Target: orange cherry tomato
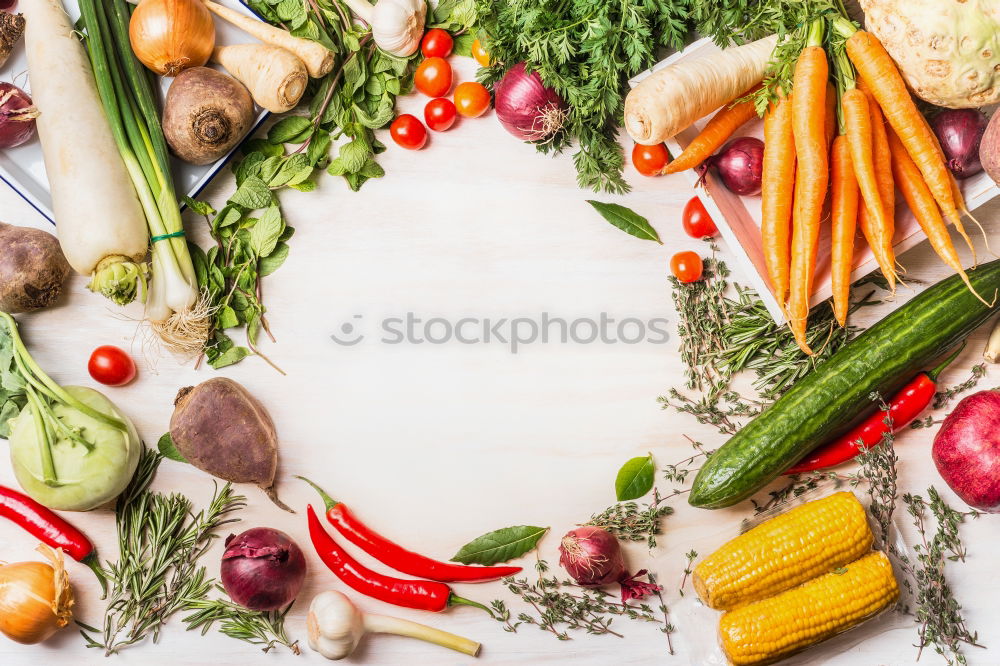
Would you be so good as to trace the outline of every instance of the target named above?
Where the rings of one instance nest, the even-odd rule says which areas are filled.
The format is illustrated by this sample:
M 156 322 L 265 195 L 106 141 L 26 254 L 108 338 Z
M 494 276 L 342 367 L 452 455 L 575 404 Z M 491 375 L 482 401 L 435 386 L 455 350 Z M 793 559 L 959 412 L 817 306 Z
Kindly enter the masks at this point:
M 632 163 L 640 174 L 647 176 L 656 176 L 661 174 L 662 170 L 669 161 L 669 155 L 664 143 L 653 145 L 649 145 L 635 144 L 632 151 Z
M 425 145 L 427 138 L 427 131 L 421 122 L 414 116 L 410 114 L 400 114 L 393 122 L 390 127 L 390 134 L 393 140 L 401 147 L 411 150 L 419 150 Z
M 425 122 L 430 129 L 436 131 L 445 131 L 452 127 L 456 119 L 456 107 L 451 101 L 445 98 L 435 98 L 428 102 L 425 107 L 424 114 Z
M 490 57 L 478 38 L 472 43 L 471 52 L 473 57 L 479 65 L 485 67 L 491 65 Z
M 707 238 L 714 237 L 718 232 L 716 225 L 708 213 L 699 197 L 696 196 L 687 202 L 683 210 L 682 217 L 682 224 L 685 231 L 688 235 L 694 238 Z
M 464 82 L 455 87 L 454 98 L 454 105 L 458 113 L 465 117 L 477 117 L 481 115 L 489 108 L 491 100 L 490 94 L 487 88 L 478 82 Z
M 453 76 L 452 69 L 448 62 L 442 57 L 430 57 L 421 62 L 414 75 L 414 83 L 417 90 L 426 95 L 433 98 L 445 96 L 451 88 Z
M 684 251 L 676 254 L 670 259 L 671 270 L 674 276 L 682 283 L 690 283 L 698 281 L 701 278 L 703 270 L 703 263 L 701 257 L 696 253 L 692 251 Z

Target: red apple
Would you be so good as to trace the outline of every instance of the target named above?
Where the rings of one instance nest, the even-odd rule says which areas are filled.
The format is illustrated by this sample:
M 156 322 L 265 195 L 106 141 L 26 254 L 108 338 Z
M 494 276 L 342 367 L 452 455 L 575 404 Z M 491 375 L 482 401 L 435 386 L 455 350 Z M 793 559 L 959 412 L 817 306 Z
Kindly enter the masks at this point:
M 972 508 L 992 513 L 1000 513 L 1000 390 L 985 390 L 962 399 L 944 421 L 934 440 L 932 455 L 940 475 L 953 491 Z

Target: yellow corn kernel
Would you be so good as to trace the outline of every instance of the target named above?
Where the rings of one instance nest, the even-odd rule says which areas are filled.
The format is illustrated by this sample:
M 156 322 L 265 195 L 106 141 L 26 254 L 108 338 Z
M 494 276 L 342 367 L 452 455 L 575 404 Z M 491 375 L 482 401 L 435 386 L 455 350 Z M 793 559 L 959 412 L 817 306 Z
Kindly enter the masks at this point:
M 851 562 L 871 550 L 873 538 L 863 507 L 852 492 L 838 492 L 824 498 L 811 501 L 768 520 L 727 543 L 699 563 L 693 571 L 693 584 L 701 600 L 712 609 L 729 610 L 782 592 Z
M 895 602 L 899 595 L 899 588 L 888 559 L 883 552 L 874 552 L 842 568 L 814 579 L 798 587 L 725 613 L 720 620 L 720 637 L 724 652 L 734 666 L 770 664 L 855 626 Z

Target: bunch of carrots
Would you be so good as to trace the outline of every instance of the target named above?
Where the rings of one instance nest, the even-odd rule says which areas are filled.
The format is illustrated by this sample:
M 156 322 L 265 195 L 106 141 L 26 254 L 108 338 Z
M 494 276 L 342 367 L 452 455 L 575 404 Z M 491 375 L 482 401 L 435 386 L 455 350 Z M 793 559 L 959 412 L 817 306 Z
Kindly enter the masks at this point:
M 775 296 L 781 304 L 797 343 L 806 354 L 813 354 L 805 338 L 821 228 L 828 195 L 830 200 L 831 280 L 835 317 L 841 326 L 846 325 L 857 228 L 861 231 L 893 293 L 899 278 L 893 249 L 895 193 L 897 187 L 938 255 L 972 288 L 947 229 L 946 220 L 952 223 L 976 256 L 960 217 L 968 211 L 935 135 L 914 102 L 894 62 L 877 39 L 842 16 L 814 19 L 807 27 L 805 45 L 796 59 L 789 92 L 776 89 L 764 112 L 764 151 L 761 229 L 766 266 Z M 678 158 L 666 166 L 664 173 L 673 173 L 699 165 L 756 114 L 754 100 L 760 85 L 717 113 Z M 830 60 L 823 44 L 842 43 Z

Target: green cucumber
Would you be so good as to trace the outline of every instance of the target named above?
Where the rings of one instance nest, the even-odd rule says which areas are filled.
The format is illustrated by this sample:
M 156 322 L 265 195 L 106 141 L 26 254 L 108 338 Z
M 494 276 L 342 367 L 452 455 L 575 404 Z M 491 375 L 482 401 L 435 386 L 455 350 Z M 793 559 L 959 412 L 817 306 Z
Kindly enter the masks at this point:
M 720 508 L 732 505 L 753 495 L 817 446 L 845 432 L 860 418 L 873 411 L 872 392 L 889 398 L 917 373 L 965 338 L 1000 308 L 1000 259 L 967 272 L 976 291 L 995 303 L 991 308 L 979 301 L 956 274 L 937 283 L 869 328 L 812 371 L 711 455 L 693 482 L 688 503 L 700 508 Z

